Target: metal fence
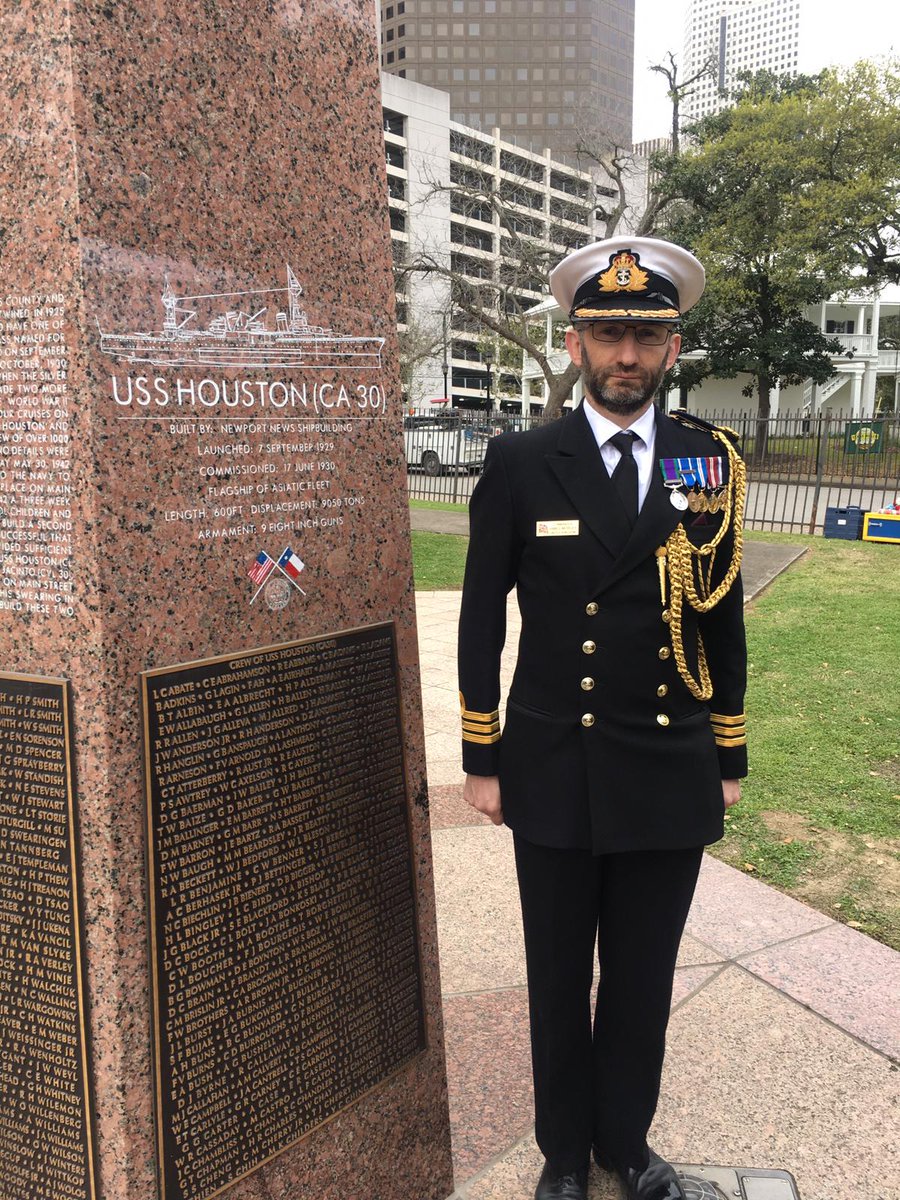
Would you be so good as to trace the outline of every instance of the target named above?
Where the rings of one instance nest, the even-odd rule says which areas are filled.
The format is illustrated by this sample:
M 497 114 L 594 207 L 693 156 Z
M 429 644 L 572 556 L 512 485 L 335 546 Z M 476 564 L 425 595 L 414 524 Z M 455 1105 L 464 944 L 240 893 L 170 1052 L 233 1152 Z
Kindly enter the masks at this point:
M 858 506 L 865 511 L 878 511 L 900 496 L 900 415 L 885 415 L 863 420 L 838 412 L 816 416 L 780 416 L 759 420 L 753 412 L 738 413 L 705 414 L 705 418 L 735 430 L 748 470 L 748 496 L 745 523 L 751 529 L 808 533 L 822 532 L 828 507 Z M 542 418 L 456 411 L 435 417 L 406 417 L 404 433 L 410 498 L 466 504 L 480 472 L 488 439 L 504 430 L 524 430 Z

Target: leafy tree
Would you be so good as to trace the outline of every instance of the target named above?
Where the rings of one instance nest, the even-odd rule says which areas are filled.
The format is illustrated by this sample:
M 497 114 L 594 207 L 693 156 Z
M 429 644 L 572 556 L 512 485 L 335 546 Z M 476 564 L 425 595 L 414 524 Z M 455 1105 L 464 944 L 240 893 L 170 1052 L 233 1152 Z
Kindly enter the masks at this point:
M 663 63 L 651 65 L 650 71 L 662 75 L 667 83 L 667 94 L 671 107 L 671 121 L 668 147 L 650 156 L 649 161 L 637 157 L 631 147 L 612 142 L 597 126 L 591 113 L 582 113 L 579 119 L 575 150 L 580 163 L 599 177 L 597 214 L 604 223 L 603 237 L 613 237 L 623 224 L 634 236 L 653 236 L 669 205 L 679 198 L 668 186 L 667 165 L 678 158 L 681 148 L 681 105 L 696 89 L 698 82 L 716 72 L 716 59 L 712 58 L 684 82 L 678 79 L 678 67 L 672 52 L 668 52 Z
M 796 221 L 822 231 L 822 245 L 835 247 L 836 265 L 839 270 L 847 253 L 851 264 L 867 283 L 900 282 L 900 61 L 878 64 L 863 60 L 847 71 L 825 71 L 819 81 L 818 95 L 809 96 L 807 133 L 802 148 L 816 178 L 816 186 L 807 188 L 799 198 Z
M 878 70 L 864 62 L 848 73 L 825 72 L 821 77 L 778 78 L 764 72 L 746 81 L 732 106 L 693 125 L 690 147 L 666 165 L 665 187 L 683 202 L 669 211 L 668 236 L 692 248 L 707 268 L 707 293 L 685 323 L 686 345 L 707 351 L 704 360 L 681 363 L 675 380 L 689 387 L 707 376 L 730 377 L 745 372 L 753 377 L 744 394 L 757 394 L 758 452 L 765 451 L 765 432 L 773 388 L 810 379 L 820 383 L 834 373 L 829 355 L 842 352 L 839 341 L 826 338 L 804 315 L 806 308 L 863 282 L 890 277 L 896 268 L 898 150 L 900 133 L 897 69 Z

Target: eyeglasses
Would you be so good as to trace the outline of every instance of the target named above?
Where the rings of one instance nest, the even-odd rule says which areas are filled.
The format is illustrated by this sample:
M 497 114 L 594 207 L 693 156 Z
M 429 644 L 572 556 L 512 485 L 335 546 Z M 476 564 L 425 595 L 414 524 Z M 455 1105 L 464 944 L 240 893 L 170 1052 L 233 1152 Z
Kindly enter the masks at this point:
M 619 343 L 628 331 L 632 332 L 637 343 L 646 346 L 659 346 L 665 344 L 674 330 L 664 325 L 650 323 L 644 324 L 630 324 L 608 321 L 600 321 L 587 324 L 593 339 L 602 343 Z

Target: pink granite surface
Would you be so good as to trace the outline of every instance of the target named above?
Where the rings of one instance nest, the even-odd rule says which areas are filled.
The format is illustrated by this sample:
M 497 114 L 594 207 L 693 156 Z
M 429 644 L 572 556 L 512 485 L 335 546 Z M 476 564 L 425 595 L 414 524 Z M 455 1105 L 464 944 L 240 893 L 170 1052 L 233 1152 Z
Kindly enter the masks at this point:
M 852 929 L 835 924 L 830 927 L 744 957 L 740 962 L 751 972 L 867 1044 L 896 1060 L 900 1060 L 900 958 L 895 951 Z
M 73 686 L 101 1191 L 106 1200 L 145 1200 L 155 1193 L 145 916 L 140 671 L 392 619 L 397 625 L 430 1051 L 409 1069 L 226 1193 L 231 1198 L 397 1196 L 441 1200 L 452 1190 L 433 892 L 399 396 L 373 5 L 356 0 L 283 0 L 182 6 L 138 0 L 60 4 L 27 0 L 4 11 L 6 75 L 0 89 L 5 151 L 0 167 L 4 238 L 0 250 L 4 291 L 63 292 L 66 306 L 76 599 L 73 617 L 4 613 L 1 669 L 64 676 Z M 283 288 L 288 263 L 301 283 L 308 320 L 343 335 L 387 337 L 380 371 L 334 364 L 328 371 L 130 363 L 102 351 L 99 334 L 160 330 L 165 280 L 180 297 Z M 243 380 L 276 379 L 346 388 L 349 408 L 299 410 L 323 425 L 227 429 L 226 423 L 286 416 L 281 409 L 116 405 L 116 395 L 138 397 L 137 378 L 162 379 L 171 396 L 178 383 L 211 379 L 223 392 Z M 311 463 L 302 477 L 323 486 L 289 496 L 354 497 L 353 506 L 318 510 L 320 526 L 265 532 L 261 517 L 216 515 L 203 462 L 271 464 L 270 474 L 224 476 L 225 484 L 265 481 L 264 502 L 276 502 L 298 458 Z M 287 543 L 304 560 L 303 590 L 282 610 L 254 602 L 247 570 L 261 549 L 277 557 Z M 371 420 L 358 406 L 375 384 L 387 411 Z M 248 453 L 201 456 L 202 446 L 247 444 Z M 325 442 L 308 454 L 265 445 Z M 203 520 L 167 519 L 167 513 L 202 509 Z M 201 541 L 199 528 L 237 532 Z
M 747 876 L 707 854 L 704 858 L 700 876 L 686 927 L 687 933 L 713 950 L 722 958 L 736 957 L 789 938 L 827 927 L 833 923 L 823 914 Z
M 509 988 L 498 991 L 445 997 L 444 1008 L 446 1031 L 448 1080 L 450 1090 L 454 1172 L 457 1182 L 467 1180 L 531 1128 L 534 1118 L 533 1110 L 527 988 Z

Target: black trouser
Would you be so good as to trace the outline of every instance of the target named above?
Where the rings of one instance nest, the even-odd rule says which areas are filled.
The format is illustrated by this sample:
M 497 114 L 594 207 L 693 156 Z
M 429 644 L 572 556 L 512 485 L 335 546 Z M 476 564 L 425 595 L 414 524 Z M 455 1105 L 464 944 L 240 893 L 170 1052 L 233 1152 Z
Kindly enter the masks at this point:
M 646 1137 L 657 1105 L 677 952 L 699 872 L 703 849 L 637 852 L 593 856 L 589 850 L 564 850 L 535 845 L 515 836 L 515 853 L 523 915 L 529 996 L 537 1143 L 558 1174 L 582 1169 L 588 1164 L 592 1142 L 622 1166 L 642 1166 L 646 1160 Z M 595 942 L 598 947 L 600 978 L 592 1031 L 590 1000 Z

